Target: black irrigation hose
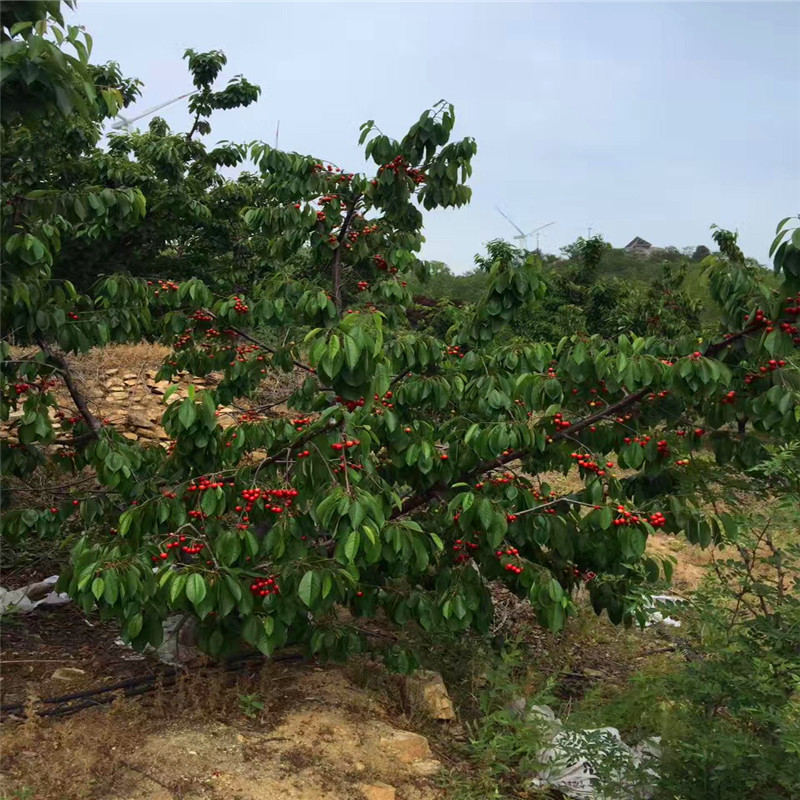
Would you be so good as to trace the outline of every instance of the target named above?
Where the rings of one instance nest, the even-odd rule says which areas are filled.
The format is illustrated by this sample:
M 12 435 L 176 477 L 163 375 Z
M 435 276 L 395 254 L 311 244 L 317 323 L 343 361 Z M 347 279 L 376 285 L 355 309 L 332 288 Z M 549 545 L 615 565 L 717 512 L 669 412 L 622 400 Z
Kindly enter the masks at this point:
M 38 711 L 36 712 L 38 717 L 47 717 L 66 716 L 88 708 L 92 708 L 112 703 L 117 697 L 105 696 L 97 700 L 90 701 L 68 706 Z M 133 688 L 126 691 L 123 696 L 127 698 L 141 695 L 153 691 L 158 687 L 155 685 L 147 685 L 137 688 Z M 174 677 L 160 684 L 161 687 L 166 687 L 173 686 L 176 682 L 176 678 Z
M 161 673 L 136 677 L 108 686 L 97 689 L 37 701 L 46 704 L 54 704 L 61 703 L 76 699 L 86 698 L 100 694 L 154 682 L 160 678 L 169 677 L 178 673 L 178 669 L 170 668 Z M 240 662 L 262 658 L 261 654 L 250 654 L 227 660 L 226 664 L 235 664 Z M 24 704 L 0 705 L 0 711 L 5 711 L 24 708 Z M 286 656 L 273 658 L 274 661 L 286 660 Z
M 161 686 L 169 686 L 174 685 L 181 670 L 173 668 L 163 673 L 133 678 L 108 686 L 93 690 L 36 701 L 41 704 L 61 706 L 74 700 L 84 700 L 122 690 L 124 697 L 137 696 L 156 689 L 158 680 Z M 275 656 L 267 660 L 261 654 L 252 654 L 229 659 L 222 667 L 227 673 L 242 670 L 248 661 L 263 659 L 272 663 L 303 660 L 303 656 L 299 654 L 288 654 Z M 55 716 L 64 715 L 87 708 L 112 703 L 116 697 L 102 697 L 101 699 L 65 707 L 37 711 L 38 716 Z M 0 713 L 7 713 L 17 711 L 24 711 L 26 704 L 10 704 L 0 706 Z M 213 664 L 202 669 L 215 669 Z

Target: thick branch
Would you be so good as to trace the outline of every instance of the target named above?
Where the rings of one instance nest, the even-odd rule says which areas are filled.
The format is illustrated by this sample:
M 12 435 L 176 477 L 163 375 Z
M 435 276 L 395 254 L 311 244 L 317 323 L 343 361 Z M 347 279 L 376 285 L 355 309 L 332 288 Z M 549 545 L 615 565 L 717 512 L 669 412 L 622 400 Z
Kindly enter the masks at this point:
M 337 314 L 341 314 L 342 308 L 342 286 L 341 275 L 342 271 L 341 256 L 343 245 L 351 222 L 356 210 L 356 206 L 361 196 L 354 198 L 347 212 L 338 237 L 338 246 L 335 253 L 333 264 L 333 285 L 334 303 L 336 308 Z
M 91 412 L 85 399 L 75 384 L 69 364 L 65 358 L 54 351 L 42 337 L 37 336 L 36 341 L 46 356 L 58 366 L 69 393 L 77 409 L 95 437 L 98 436 L 102 428 L 102 424 Z
M 194 134 L 197 130 L 200 120 L 201 113 L 198 109 L 192 127 L 185 137 L 187 142 L 191 140 Z

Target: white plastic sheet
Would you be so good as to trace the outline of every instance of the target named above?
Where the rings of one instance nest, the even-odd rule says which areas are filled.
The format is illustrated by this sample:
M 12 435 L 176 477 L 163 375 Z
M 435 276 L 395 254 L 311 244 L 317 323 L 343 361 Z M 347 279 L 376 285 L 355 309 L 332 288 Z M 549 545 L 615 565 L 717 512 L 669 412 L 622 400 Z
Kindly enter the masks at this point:
M 42 605 L 57 606 L 70 602 L 69 596 L 64 593 L 58 593 L 52 590 L 58 579 L 57 574 L 39 582 L 33 583 L 15 590 L 10 590 L 0 587 L 0 614 L 13 611 L 20 613 L 27 613 Z
M 654 768 L 660 757 L 659 738 L 651 738 L 634 747 L 626 745 L 617 729 L 611 727 L 573 731 L 567 730 L 548 706 L 533 706 L 527 709 L 526 719 L 540 728 L 547 743 L 537 754 L 539 769 L 531 779 L 531 785 L 538 788 L 555 788 L 566 797 L 575 800 L 645 800 L 652 797 L 655 782 L 658 776 Z M 524 701 L 517 701 L 511 708 L 518 713 L 524 709 Z

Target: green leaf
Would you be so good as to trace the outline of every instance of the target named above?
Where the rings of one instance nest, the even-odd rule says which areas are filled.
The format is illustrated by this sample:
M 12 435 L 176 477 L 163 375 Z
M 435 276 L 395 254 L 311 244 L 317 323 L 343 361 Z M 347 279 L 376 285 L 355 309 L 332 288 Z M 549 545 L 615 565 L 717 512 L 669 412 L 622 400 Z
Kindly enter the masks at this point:
M 115 572 L 110 570 L 104 572 L 104 584 L 103 596 L 106 603 L 110 605 L 114 605 L 118 599 L 120 586 L 118 578 Z
M 241 600 L 243 594 L 241 585 L 230 575 L 226 574 L 224 577 L 226 583 L 230 591 L 237 603 Z
M 203 494 L 200 505 L 204 514 L 211 516 L 215 513 L 217 505 L 217 498 L 214 492 L 210 490 L 205 490 Z
M 349 534 L 344 545 L 344 553 L 349 562 L 354 560 L 358 552 L 360 544 L 360 534 L 358 530 L 352 530 Z
M 305 605 L 310 608 L 320 592 L 321 586 L 321 580 L 320 576 L 317 572 L 310 570 L 303 575 L 298 588 L 298 595 Z
M 351 336 L 345 334 L 344 339 L 345 359 L 347 364 L 350 369 L 354 369 L 358 363 L 361 353 L 361 349 Z
M 174 605 L 183 592 L 187 582 L 187 575 L 184 573 L 179 573 L 173 580 L 170 586 L 170 591 L 169 595 L 170 603 Z
M 141 613 L 137 613 L 128 620 L 125 627 L 127 635 L 131 640 L 135 639 L 138 636 L 142 629 L 143 623 L 143 617 Z
M 494 517 L 494 511 L 490 502 L 484 498 L 480 498 L 477 503 L 480 522 L 484 529 L 488 529 L 492 524 Z
M 95 577 L 92 583 L 91 590 L 96 600 L 100 599 L 104 592 L 105 583 L 102 577 Z
M 190 602 L 196 607 L 201 603 L 206 596 L 207 592 L 207 585 L 203 576 L 198 573 L 193 573 L 188 578 L 186 584 L 186 595 Z
M 242 626 L 241 631 L 242 638 L 249 644 L 253 646 L 257 646 L 258 642 L 263 638 L 264 632 L 263 626 L 260 622 L 258 617 L 254 615 L 249 615 Z
M 181 404 L 178 414 L 179 421 L 185 429 L 189 429 L 195 421 L 197 417 L 197 412 L 194 402 L 187 397 Z

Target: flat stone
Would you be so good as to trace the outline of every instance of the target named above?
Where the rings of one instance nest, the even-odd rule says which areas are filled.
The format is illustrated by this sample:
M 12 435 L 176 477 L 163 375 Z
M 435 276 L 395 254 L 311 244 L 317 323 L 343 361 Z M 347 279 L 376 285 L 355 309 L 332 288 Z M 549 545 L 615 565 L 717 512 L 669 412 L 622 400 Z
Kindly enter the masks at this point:
M 136 432 L 140 438 L 154 440 L 158 440 L 160 437 L 158 431 L 154 428 L 139 428 Z
M 415 733 L 406 731 L 397 731 L 393 736 L 381 738 L 380 743 L 381 749 L 393 756 L 402 763 L 409 764 L 417 760 L 430 758 L 431 752 L 428 741 L 425 737 Z
M 104 373 L 108 376 L 113 376 L 118 374 L 119 373 L 119 369 L 117 368 L 113 368 L 115 369 L 107 369 Z
M 155 382 L 151 386 L 151 391 L 155 394 L 164 394 L 171 385 L 170 381 L 163 380 Z
M 139 411 L 133 411 L 128 413 L 128 421 L 135 427 L 149 428 L 152 427 L 152 415 Z
M 62 667 L 55 670 L 51 677 L 52 680 L 68 682 L 77 681 L 81 680 L 86 674 L 85 670 L 72 667 Z
M 395 800 L 396 796 L 396 790 L 393 786 L 383 783 L 376 783 L 374 784 L 360 784 L 359 788 L 365 800 Z
M 138 380 L 138 375 L 134 373 L 127 373 L 123 375 L 123 379 L 126 380 Z
M 176 392 L 171 395 L 164 400 L 164 401 L 167 405 L 171 405 L 173 403 L 181 399 L 180 395 Z
M 122 433 L 122 437 L 130 441 L 137 441 L 139 437 L 137 433 L 129 431 L 125 431 Z

